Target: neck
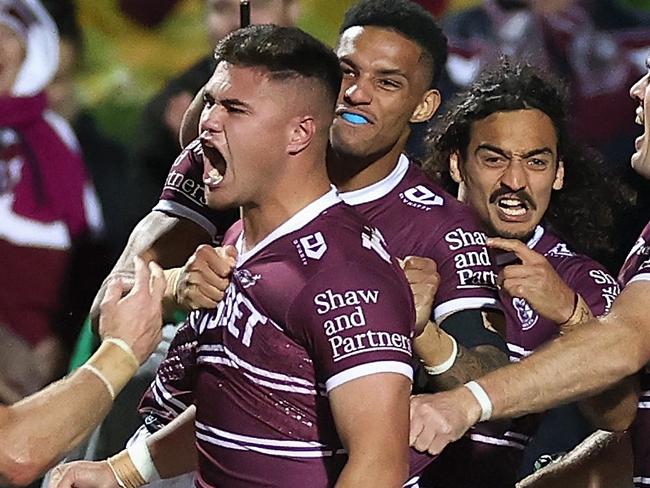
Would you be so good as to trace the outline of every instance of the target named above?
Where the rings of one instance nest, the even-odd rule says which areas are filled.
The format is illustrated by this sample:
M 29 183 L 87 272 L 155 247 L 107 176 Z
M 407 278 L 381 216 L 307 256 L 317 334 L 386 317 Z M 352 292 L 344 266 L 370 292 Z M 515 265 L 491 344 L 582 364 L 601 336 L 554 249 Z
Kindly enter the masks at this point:
M 383 155 L 371 157 L 365 160 L 352 156 L 338 155 L 334 155 L 335 160 L 334 164 L 330 164 L 330 177 L 334 183 L 341 192 L 345 192 L 357 190 L 367 187 L 385 178 L 394 170 L 405 147 L 409 133 L 407 130 L 394 145 Z M 361 169 L 354 172 L 357 167 Z
M 278 182 L 273 184 L 273 191 L 263 196 L 257 203 L 242 207 L 242 217 L 245 240 L 245 251 L 250 250 L 281 225 L 307 206 L 330 191 L 330 183 L 324 170 L 324 165 L 320 165 L 320 170 L 306 171 L 301 174 L 292 174 Z

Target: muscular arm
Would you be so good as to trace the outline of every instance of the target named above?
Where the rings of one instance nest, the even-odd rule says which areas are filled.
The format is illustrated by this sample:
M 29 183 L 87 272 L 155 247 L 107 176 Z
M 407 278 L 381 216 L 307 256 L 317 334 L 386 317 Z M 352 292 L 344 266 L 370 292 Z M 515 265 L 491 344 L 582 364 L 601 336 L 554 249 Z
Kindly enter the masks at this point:
M 161 478 L 171 478 L 197 469 L 197 457 L 195 431 L 194 427 L 196 410 L 194 406 L 191 406 L 169 424 L 152 435 L 147 442 L 152 459 Z
M 106 415 L 112 404 L 112 398 L 108 384 L 115 394 L 119 393 L 137 369 L 137 365 L 147 358 L 160 339 L 161 311 L 160 301 L 165 287 L 161 270 L 153 265 L 151 277 L 141 261 L 136 266 L 135 286 L 125 297 L 120 299 L 123 289 L 115 283 L 109 287 L 101 307 L 100 333 L 104 337 L 118 338 L 131 347 L 132 352 L 127 352 L 110 340 L 104 343 L 87 363 L 70 376 L 9 407 L 0 407 L 0 480 L 16 485 L 25 485 L 29 483 L 71 449 L 78 445 Z
M 463 337 L 457 340 L 458 353 L 454 362 L 450 369 L 443 373 L 435 375 L 428 374 L 422 370 L 419 379 L 420 385 L 427 391 L 433 392 L 449 390 L 486 374 L 509 363 L 505 344 L 496 332 L 487 329 L 484 324 L 489 322 L 490 327 L 494 328 L 493 324 L 497 321 L 503 321 L 503 316 L 497 313 L 489 313 L 489 320 L 479 310 L 462 312 L 474 323 L 467 325 L 478 331 L 470 347 L 463 346 L 462 342 L 469 342 Z M 414 340 L 414 347 L 416 352 L 425 364 L 430 365 L 440 364 L 450 356 L 452 349 L 449 334 L 434 324 L 429 323 L 423 333 Z M 488 340 L 492 343 L 480 343 Z M 488 339 L 481 339 L 484 335 Z
M 348 382 L 328 392 L 334 419 L 339 436 L 348 452 L 348 460 L 336 483 L 336 488 L 353 487 L 401 487 L 408 475 L 408 437 L 410 381 L 404 376 L 393 373 L 377 373 Z
M 197 93 L 183 116 L 179 133 L 179 139 L 180 145 L 184 148 L 198 136 L 198 129 L 200 117 L 203 107 L 203 98 L 204 88 L 202 87 Z
M 102 285 L 95 298 L 90 313 L 92 319 L 95 323 L 99 313 L 99 305 L 104 295 L 107 284 L 112 277 L 120 277 L 127 280 L 132 280 L 134 271 L 133 264 L 133 256 L 139 256 L 146 262 L 154 260 L 165 269 L 175 267 L 182 266 L 199 245 L 211 242 L 208 234 L 203 228 L 187 219 L 170 216 L 162 212 L 152 211 L 139 222 L 134 229 L 122 254 L 111 272 Z
M 634 282 L 627 286 L 615 301 L 609 315 L 591 320 L 570 334 L 560 337 L 519 363 L 495 371 L 479 381 L 488 394 L 493 404 L 493 417 L 515 417 L 529 413 L 542 411 L 557 405 L 580 399 L 592 394 L 598 393 L 619 381 L 636 373 L 650 360 L 650 317 L 647 312 L 647 301 L 650 294 L 650 282 Z M 475 401 L 472 405 L 472 416 L 479 418 Z

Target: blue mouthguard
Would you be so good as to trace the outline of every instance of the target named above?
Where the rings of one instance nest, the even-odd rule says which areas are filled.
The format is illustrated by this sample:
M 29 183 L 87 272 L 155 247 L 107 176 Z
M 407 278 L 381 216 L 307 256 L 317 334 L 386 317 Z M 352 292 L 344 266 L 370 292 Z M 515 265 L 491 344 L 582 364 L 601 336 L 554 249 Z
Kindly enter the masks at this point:
M 360 115 L 344 112 L 341 116 L 343 119 L 350 123 L 358 125 L 367 124 L 368 120 L 364 117 Z

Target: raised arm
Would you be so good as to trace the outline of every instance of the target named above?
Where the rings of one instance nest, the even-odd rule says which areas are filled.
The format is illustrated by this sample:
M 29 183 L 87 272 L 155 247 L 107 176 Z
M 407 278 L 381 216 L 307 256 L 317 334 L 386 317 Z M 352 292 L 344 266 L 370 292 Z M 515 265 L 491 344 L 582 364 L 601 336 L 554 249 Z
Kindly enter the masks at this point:
M 139 222 L 134 229 L 123 252 L 111 272 L 105 280 L 96 296 L 90 312 L 92 320 L 96 322 L 99 314 L 99 306 L 105 293 L 108 282 L 112 279 L 117 277 L 126 282 L 128 287 L 132 283 L 134 270 L 133 263 L 133 257 L 140 256 L 145 262 L 154 261 L 165 269 L 183 266 L 199 245 L 212 241 L 206 230 L 188 219 L 170 216 L 162 212 L 152 211 Z M 167 290 L 167 295 L 173 294 L 173 290 Z
M 409 256 L 401 262 L 404 271 L 412 291 L 416 309 L 416 329 L 414 341 L 414 350 L 423 364 L 422 372 L 418 380 L 418 385 L 428 391 L 434 392 L 448 390 L 483 375 L 508 363 L 505 343 L 496 330 L 505 328 L 495 322 L 504 320 L 502 315 L 496 312 L 484 313 L 479 310 L 469 310 L 458 312 L 442 319 L 441 327 L 430 319 L 435 294 L 440 280 L 435 262 L 429 258 Z
M 377 373 L 347 382 L 329 392 L 329 397 L 334 419 L 338 433 L 344 446 L 348 452 L 348 460 L 335 486 L 339 488 L 386 487 L 401 487 L 408 477 L 408 438 L 410 381 L 404 375 L 392 373 Z
M 28 484 L 86 437 L 108 412 L 115 396 L 125 385 L 143 361 L 148 357 L 160 340 L 161 314 L 161 300 L 165 286 L 162 270 L 154 263 L 149 264 L 150 271 L 139 259 L 135 266 L 135 284 L 132 289 L 124 298 L 120 298 L 123 290 L 119 283 L 113 282 L 108 288 L 101 306 L 100 333 L 104 341 L 97 352 L 80 368 L 70 376 L 9 407 L 0 407 L 0 480 L 15 485 L 24 485 Z

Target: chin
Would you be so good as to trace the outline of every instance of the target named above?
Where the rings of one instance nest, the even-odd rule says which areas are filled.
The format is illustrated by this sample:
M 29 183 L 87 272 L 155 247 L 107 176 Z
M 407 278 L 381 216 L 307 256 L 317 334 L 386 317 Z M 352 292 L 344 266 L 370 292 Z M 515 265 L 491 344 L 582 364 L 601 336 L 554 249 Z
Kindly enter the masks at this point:
M 526 242 L 532 235 L 534 231 L 535 226 L 525 228 L 521 226 L 494 226 L 496 235 L 503 238 L 511 239 L 515 239 Z

